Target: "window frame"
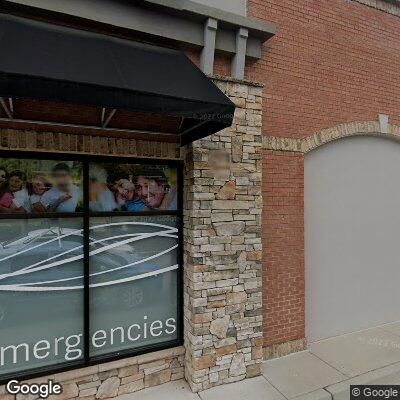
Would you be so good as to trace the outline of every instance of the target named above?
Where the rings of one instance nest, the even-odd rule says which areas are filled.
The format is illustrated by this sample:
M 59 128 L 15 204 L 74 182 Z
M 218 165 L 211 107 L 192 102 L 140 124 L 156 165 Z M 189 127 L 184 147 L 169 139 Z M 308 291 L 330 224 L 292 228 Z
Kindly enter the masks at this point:
M 57 212 L 45 213 L 0 213 L 0 220 L 9 219 L 30 219 L 81 218 L 83 227 L 83 251 L 84 255 L 83 262 L 84 283 L 83 304 L 83 359 L 45 367 L 40 367 L 4 375 L 0 375 L 0 385 L 5 384 L 11 379 L 27 380 L 38 377 L 101 364 L 152 352 L 171 348 L 183 345 L 183 328 L 184 324 L 183 307 L 183 185 L 183 161 L 178 159 L 164 159 L 146 158 L 112 155 L 100 155 L 69 153 L 52 153 L 44 151 L 0 150 L 0 158 L 51 160 L 68 161 L 77 161 L 82 163 L 82 179 L 84 212 L 62 213 Z M 89 230 L 91 217 L 126 216 L 157 216 L 159 215 L 169 215 L 177 217 L 178 225 L 178 245 L 177 294 L 177 339 L 163 342 L 157 344 L 147 345 L 99 356 L 90 357 L 90 293 L 89 282 L 90 278 L 89 271 Z M 177 210 L 142 211 L 138 212 L 119 211 L 103 212 L 91 212 L 89 208 L 89 163 L 112 163 L 115 162 L 129 164 L 170 166 L 177 169 Z

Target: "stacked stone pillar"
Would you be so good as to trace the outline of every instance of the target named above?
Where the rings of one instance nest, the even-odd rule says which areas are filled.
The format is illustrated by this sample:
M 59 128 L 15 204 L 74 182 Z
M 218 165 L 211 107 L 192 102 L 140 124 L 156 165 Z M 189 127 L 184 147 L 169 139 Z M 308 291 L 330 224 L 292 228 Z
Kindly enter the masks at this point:
M 232 382 L 259 375 L 262 361 L 262 305 L 261 222 L 262 202 L 261 191 L 262 169 L 262 137 L 261 133 L 262 115 L 262 89 L 258 85 L 241 82 L 216 80 L 216 84 L 230 97 L 237 107 L 232 127 L 204 139 L 195 142 L 185 149 L 184 259 L 185 283 L 184 305 L 186 358 L 185 375 L 193 391 L 197 392 L 217 385 Z

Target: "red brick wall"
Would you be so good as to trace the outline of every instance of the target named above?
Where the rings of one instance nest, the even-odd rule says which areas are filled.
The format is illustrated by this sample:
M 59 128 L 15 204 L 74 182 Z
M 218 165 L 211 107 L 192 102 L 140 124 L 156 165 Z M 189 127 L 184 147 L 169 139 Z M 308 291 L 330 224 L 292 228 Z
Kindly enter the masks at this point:
M 263 134 L 298 138 L 307 136 L 322 129 L 341 123 L 376 119 L 379 112 L 390 115 L 390 122 L 398 125 L 400 112 L 400 18 L 350 0 L 248 0 L 249 16 L 274 22 L 277 26 L 277 35 L 264 44 L 263 58 L 256 62 L 247 62 L 245 78 L 261 82 L 265 85 L 263 105 Z M 303 155 L 293 153 L 266 152 L 264 158 L 263 194 L 264 198 L 263 230 L 264 304 L 264 337 L 265 345 L 277 344 L 304 337 L 304 270 Z
M 351 0 L 248 0 L 249 16 L 275 22 L 277 26 L 277 35 L 265 44 L 262 60 L 255 63 L 249 63 L 246 73 L 247 77 L 265 83 L 264 116 L 264 132 L 276 136 L 303 137 L 327 127 L 350 121 L 375 119 L 378 113 L 390 114 L 391 123 L 398 123 L 400 104 L 400 18 L 356 2 Z
M 264 203 L 263 214 L 263 295 L 264 317 L 264 346 L 282 343 L 287 341 L 304 338 L 304 241 L 303 237 L 304 229 L 304 213 L 303 200 L 304 178 L 304 162 L 303 155 L 296 153 L 267 151 L 264 156 L 263 199 Z

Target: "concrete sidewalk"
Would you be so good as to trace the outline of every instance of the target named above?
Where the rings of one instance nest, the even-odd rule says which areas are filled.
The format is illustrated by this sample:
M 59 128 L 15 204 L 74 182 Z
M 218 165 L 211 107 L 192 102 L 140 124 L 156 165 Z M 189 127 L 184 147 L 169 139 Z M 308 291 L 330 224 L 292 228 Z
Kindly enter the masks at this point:
M 268 361 L 263 364 L 263 376 L 235 383 L 214 388 L 195 394 L 190 391 L 185 381 L 172 382 L 164 385 L 143 390 L 135 394 L 120 396 L 117 400 L 269 400 L 340 400 L 349 399 L 349 384 L 400 384 L 400 322 L 370 329 L 325 340 L 311 344 L 307 351 Z

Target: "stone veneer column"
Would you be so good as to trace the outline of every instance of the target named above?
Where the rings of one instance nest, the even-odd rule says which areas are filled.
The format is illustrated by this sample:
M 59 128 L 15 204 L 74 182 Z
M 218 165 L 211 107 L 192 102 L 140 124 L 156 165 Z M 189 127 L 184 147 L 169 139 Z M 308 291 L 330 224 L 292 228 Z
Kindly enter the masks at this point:
M 259 375 L 262 359 L 262 309 L 261 218 L 262 202 L 261 191 L 262 169 L 262 138 L 261 134 L 262 114 L 262 89 L 258 85 L 241 82 L 216 80 L 216 84 L 230 97 L 237 107 L 232 127 L 212 136 L 195 142 L 184 150 L 185 162 L 184 247 L 185 292 L 184 301 L 186 358 L 185 376 L 194 392 L 214 386 Z

